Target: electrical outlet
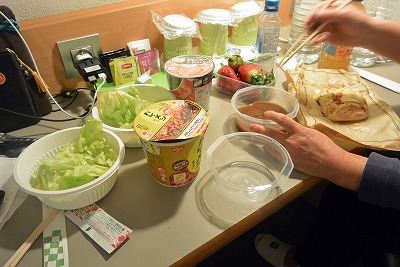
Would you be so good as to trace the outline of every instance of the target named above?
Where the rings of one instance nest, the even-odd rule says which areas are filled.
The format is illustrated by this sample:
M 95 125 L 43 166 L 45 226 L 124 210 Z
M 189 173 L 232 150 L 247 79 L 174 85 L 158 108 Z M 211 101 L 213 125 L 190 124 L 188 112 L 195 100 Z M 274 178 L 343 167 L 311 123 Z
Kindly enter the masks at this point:
M 94 34 L 86 36 L 80 37 L 73 39 L 62 41 L 57 42 L 57 44 L 65 70 L 67 78 L 80 77 L 80 75 L 75 67 L 75 57 L 78 52 L 82 50 L 89 51 L 93 57 L 98 57 L 102 52 L 100 41 L 99 34 Z

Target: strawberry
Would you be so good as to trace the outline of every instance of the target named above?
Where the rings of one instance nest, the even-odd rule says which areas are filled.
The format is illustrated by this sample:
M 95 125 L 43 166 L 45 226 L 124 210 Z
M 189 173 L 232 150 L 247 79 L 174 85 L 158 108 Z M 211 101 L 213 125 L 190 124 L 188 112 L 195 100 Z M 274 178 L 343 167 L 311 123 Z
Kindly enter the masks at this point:
M 240 90 L 240 84 L 239 79 L 234 71 L 231 67 L 224 65 L 218 70 L 219 77 L 217 80 L 217 88 L 221 91 L 226 93 L 231 94 L 235 93 L 239 88 Z
M 262 72 L 262 68 L 258 65 L 251 63 L 250 64 L 244 65 L 239 68 L 238 71 L 241 78 L 244 82 L 256 85 L 263 85 L 264 83 L 264 76 Z
M 218 70 L 218 74 L 220 74 L 220 75 L 228 77 L 235 80 L 238 80 L 238 78 L 235 72 L 231 67 L 225 65 L 223 66 Z
M 239 68 L 244 65 L 244 61 L 240 55 L 232 55 L 232 56 L 228 58 L 228 66 L 230 66 L 237 74 Z

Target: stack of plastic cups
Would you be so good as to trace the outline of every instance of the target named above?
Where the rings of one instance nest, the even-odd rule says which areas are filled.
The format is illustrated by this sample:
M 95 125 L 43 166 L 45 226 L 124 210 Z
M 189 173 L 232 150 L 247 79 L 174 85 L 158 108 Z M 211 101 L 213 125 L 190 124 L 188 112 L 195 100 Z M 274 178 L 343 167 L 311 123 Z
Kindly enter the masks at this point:
M 200 31 L 202 39 L 199 46 L 199 50 L 200 54 L 207 56 L 221 56 L 225 55 L 227 51 L 228 39 L 228 26 L 232 24 L 231 16 L 229 11 L 224 9 L 207 9 L 201 11 L 194 20 L 200 23 Z
M 170 59 L 182 55 L 188 55 L 193 54 L 192 38 L 196 37 L 196 33 L 198 30 L 196 23 L 191 19 L 187 17 L 182 15 L 173 14 L 167 16 L 162 19 L 160 23 L 156 24 L 159 29 L 160 29 L 164 36 L 164 40 L 163 61 L 166 62 Z
M 232 31 L 230 43 L 237 46 L 252 46 L 256 42 L 257 36 L 257 27 L 258 29 L 257 20 L 257 14 L 259 14 L 261 10 L 261 6 L 254 1 L 247 1 L 245 2 L 241 2 L 236 4 L 230 8 L 231 15 L 233 20 L 237 25 L 237 26 L 232 27 Z
M 288 42 L 290 48 L 298 38 L 303 32 L 307 30 L 305 24 L 305 20 L 309 12 L 319 3 L 323 2 L 323 0 L 296 0 L 294 6 L 292 21 Z M 323 44 L 315 45 L 306 44 L 294 57 L 298 63 L 311 64 L 317 62 L 321 53 L 323 48 Z M 300 45 L 304 39 L 305 40 L 307 36 L 306 35 L 298 45 Z

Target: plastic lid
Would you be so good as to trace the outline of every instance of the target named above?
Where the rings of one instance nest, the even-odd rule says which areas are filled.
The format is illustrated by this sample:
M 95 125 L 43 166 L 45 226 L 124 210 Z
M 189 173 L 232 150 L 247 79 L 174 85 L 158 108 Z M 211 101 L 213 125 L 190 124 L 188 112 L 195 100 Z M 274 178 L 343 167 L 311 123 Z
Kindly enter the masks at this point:
M 206 111 L 199 105 L 194 102 L 186 100 L 170 100 L 155 103 L 147 107 L 137 115 L 134 121 L 134 128 L 139 138 L 145 141 L 164 141 L 183 140 L 202 135 L 206 132 L 209 122 L 209 118 Z
M 203 10 L 197 15 L 195 20 L 202 23 L 207 23 L 218 24 L 227 25 L 231 24 L 231 14 L 228 10 L 224 9 L 205 9 L 207 10 Z
M 261 8 L 259 4 L 257 2 L 253 1 L 249 1 L 245 2 L 241 2 L 236 4 L 230 8 L 231 15 L 236 18 L 243 18 L 251 16 L 258 14 L 261 10 Z
M 183 34 L 190 34 L 196 31 L 196 23 L 191 19 L 187 17 L 180 15 L 175 14 L 173 15 L 169 15 L 163 18 L 162 25 L 165 29 L 172 31 L 180 32 Z
M 209 58 L 204 56 L 198 55 L 182 55 L 170 59 L 166 62 L 164 68 L 167 73 L 175 77 L 182 78 L 196 78 L 204 76 L 208 74 L 213 71 L 214 67 L 213 61 Z

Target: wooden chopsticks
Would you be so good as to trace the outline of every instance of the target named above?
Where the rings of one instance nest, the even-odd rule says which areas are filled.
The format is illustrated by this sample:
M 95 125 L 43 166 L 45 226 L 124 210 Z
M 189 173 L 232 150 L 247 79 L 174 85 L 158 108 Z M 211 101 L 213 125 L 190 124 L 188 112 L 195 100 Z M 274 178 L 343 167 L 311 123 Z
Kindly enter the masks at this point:
M 53 210 L 39 225 L 13 255 L 5 264 L 4 267 L 11 267 L 16 266 L 36 239 L 41 234 L 48 224 L 52 221 L 59 211 L 58 209 L 53 209 Z
M 327 23 L 323 23 L 320 25 L 296 48 L 297 44 L 300 42 L 307 33 L 307 30 L 304 31 L 287 51 L 280 62 L 276 66 L 280 67 L 287 63 L 297 52 L 313 38 L 327 25 Z M 337 10 L 341 9 L 350 4 L 352 0 L 344 0 L 337 8 Z M 331 5 L 335 0 L 327 0 L 322 7 L 322 9 L 325 9 Z M 296 49 L 292 52 L 292 51 L 295 47 Z

